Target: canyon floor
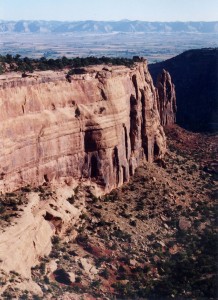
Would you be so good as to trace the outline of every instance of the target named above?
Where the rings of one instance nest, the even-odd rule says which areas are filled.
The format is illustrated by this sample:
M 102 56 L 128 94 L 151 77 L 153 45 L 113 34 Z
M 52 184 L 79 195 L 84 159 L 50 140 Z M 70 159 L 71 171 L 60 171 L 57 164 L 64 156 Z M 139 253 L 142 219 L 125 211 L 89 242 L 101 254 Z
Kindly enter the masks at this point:
M 216 205 L 218 168 L 216 160 L 218 139 L 216 134 L 202 134 L 189 132 L 176 126 L 166 129 L 168 144 L 168 151 L 163 161 L 158 161 L 153 164 L 145 163 L 139 167 L 130 182 L 100 198 L 94 196 L 88 187 L 78 187 L 69 201 L 74 202 L 81 191 L 86 196 L 86 206 L 75 229 L 76 238 L 69 241 L 58 236 L 53 236 L 53 247 L 49 257 L 41 258 L 41 263 L 32 269 L 32 278 L 41 288 L 44 294 L 43 298 L 26 290 L 21 291 L 13 287 L 14 283 L 22 280 L 16 272 L 11 272 L 8 286 L 2 295 L 2 299 L 59 299 L 216 299 L 216 255 L 217 249 L 216 226 Z M 0 211 L 0 218 L 1 226 L 9 226 L 11 218 L 19 217 L 18 207 L 23 203 L 17 204 L 17 211 L 11 203 L 11 197 L 6 195 Z M 45 196 L 51 192 L 48 185 L 40 186 L 40 193 Z M 7 284 L 3 272 L 0 279 L 1 286 Z M 24 200 L 25 190 L 16 192 Z

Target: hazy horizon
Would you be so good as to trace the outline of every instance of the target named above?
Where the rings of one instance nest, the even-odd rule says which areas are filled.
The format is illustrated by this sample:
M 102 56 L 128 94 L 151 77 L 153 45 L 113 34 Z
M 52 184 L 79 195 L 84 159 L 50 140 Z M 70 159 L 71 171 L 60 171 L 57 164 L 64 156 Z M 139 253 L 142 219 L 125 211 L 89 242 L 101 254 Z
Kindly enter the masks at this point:
M 218 18 L 217 20 L 204 21 L 206 20 L 197 20 L 199 21 L 189 20 L 184 21 L 182 20 L 173 20 L 175 21 L 169 20 L 166 21 L 162 20 L 163 21 L 157 20 L 152 21 L 137 19 L 127 19 L 111 20 L 113 19 L 105 20 L 88 19 L 72 20 L 66 20 L 48 19 L 49 20 L 41 19 L 0 19 L 0 21 L 7 22 L 14 22 L 25 21 L 29 22 L 30 21 L 35 22 L 33 21 L 52 22 L 88 22 L 86 21 L 95 22 L 121 22 L 123 21 L 138 22 L 161 23 L 195 23 L 199 22 L 206 23 L 218 22 Z
M 98 21 L 119 21 L 125 19 L 132 21 L 137 20 L 151 22 L 210 22 L 218 20 L 218 0 L 192 0 L 190 5 L 190 0 L 106 0 L 79 0 L 81 1 L 73 0 L 40 0 L 36 1 L 22 0 L 12 0 L 8 1 L 4 0 L 0 0 L 0 20 L 5 21 L 32 20 L 55 21 L 61 21 L 68 22 L 89 20 Z

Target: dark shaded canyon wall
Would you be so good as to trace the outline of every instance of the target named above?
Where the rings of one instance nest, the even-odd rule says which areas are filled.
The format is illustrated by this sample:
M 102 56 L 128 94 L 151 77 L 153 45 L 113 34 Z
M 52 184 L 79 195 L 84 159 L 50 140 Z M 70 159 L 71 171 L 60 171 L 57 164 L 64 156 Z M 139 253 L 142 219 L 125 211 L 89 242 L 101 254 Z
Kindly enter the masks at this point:
M 149 65 L 149 70 L 155 83 L 158 75 L 162 72 L 162 69 L 169 71 L 175 85 L 177 106 L 177 124 L 186 129 L 194 131 L 218 131 L 218 52 L 218 48 L 209 48 L 207 49 L 199 49 L 187 51 L 171 59 L 158 63 Z
M 83 180 L 91 180 L 97 182 L 107 191 L 122 184 L 134 173 L 141 160 L 146 159 L 151 162 L 155 157 L 162 157 L 166 149 L 166 142 L 157 107 L 157 93 L 147 68 L 147 64 L 144 60 L 131 69 L 124 67 L 107 67 L 101 66 L 87 68 L 87 74 L 81 75 L 73 75 L 67 81 L 65 72 L 35 72 L 31 78 L 20 78 L 21 76 L 11 74 L 0 76 L 0 182 L 0 190 L 4 192 L 13 190 L 28 184 L 36 186 L 46 181 L 58 182 L 63 177 L 67 183 L 70 179 Z

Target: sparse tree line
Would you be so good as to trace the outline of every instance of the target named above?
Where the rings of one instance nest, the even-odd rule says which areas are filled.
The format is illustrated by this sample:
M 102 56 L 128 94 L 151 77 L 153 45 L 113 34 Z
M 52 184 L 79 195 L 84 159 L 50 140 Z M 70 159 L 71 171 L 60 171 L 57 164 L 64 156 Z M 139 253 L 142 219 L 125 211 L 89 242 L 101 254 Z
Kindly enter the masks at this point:
M 0 74 L 13 71 L 16 72 L 22 72 L 24 73 L 29 72 L 31 73 L 37 70 L 41 71 L 50 70 L 55 70 L 53 71 L 61 70 L 65 68 L 69 69 L 69 75 L 75 74 L 74 68 L 81 68 L 92 65 L 98 65 L 102 64 L 113 65 L 123 65 L 128 67 L 132 67 L 136 61 L 138 61 L 141 59 L 138 57 L 133 57 L 132 59 L 124 58 L 118 58 L 120 57 L 115 58 L 102 56 L 100 58 L 92 56 L 83 58 L 78 57 L 74 58 L 68 58 L 64 56 L 60 58 L 55 59 L 42 57 L 38 59 L 30 58 L 26 57 L 22 58 L 21 55 L 17 54 L 15 56 L 8 54 L 4 56 L 0 54 Z

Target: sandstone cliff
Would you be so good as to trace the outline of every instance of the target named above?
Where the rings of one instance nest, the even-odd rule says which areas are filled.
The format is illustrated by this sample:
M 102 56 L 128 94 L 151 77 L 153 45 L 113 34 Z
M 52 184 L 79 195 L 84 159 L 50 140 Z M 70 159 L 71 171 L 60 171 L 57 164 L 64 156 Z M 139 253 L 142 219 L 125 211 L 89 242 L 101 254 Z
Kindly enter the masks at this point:
M 163 69 L 161 75 L 160 73 L 157 79 L 157 82 L 156 86 L 158 90 L 158 108 L 160 115 L 161 121 L 161 125 L 165 126 L 175 124 L 176 122 L 176 113 L 177 109 L 176 104 L 176 98 L 175 87 L 173 83 L 172 82 L 170 74 L 165 70 Z
M 0 191 L 4 193 L 28 185 L 37 186 L 46 182 L 51 184 L 53 192 L 46 199 L 42 199 L 39 192 L 29 194 L 27 203 L 21 208 L 19 217 L 15 217 L 7 227 L 2 227 L 0 234 L 0 269 L 7 273 L 14 270 L 28 280 L 31 276 L 31 267 L 39 263 L 40 257 L 48 255 L 51 249 L 51 237 L 56 234 L 64 235 L 65 231 L 71 229 L 70 237 L 74 238 L 74 226 L 85 206 L 84 196 L 80 195 L 75 203 L 71 203 L 70 198 L 74 194 L 73 189 L 80 181 L 84 181 L 90 186 L 91 181 L 98 184 L 99 193 L 106 192 L 128 181 L 141 161 L 145 159 L 152 163 L 154 157 L 162 157 L 166 150 L 166 142 L 157 107 L 157 91 L 154 87 L 145 61 L 141 61 L 131 69 L 124 67 L 110 67 L 100 66 L 87 68 L 86 74 L 68 76 L 63 72 L 37 72 L 23 79 L 19 74 L 0 75 L 0 132 L 1 136 L 0 151 Z M 27 281 L 24 285 L 25 290 L 30 284 L 30 289 L 40 292 L 39 287 L 31 285 L 31 281 Z
M 36 186 L 46 182 L 54 182 L 64 177 L 67 183 L 72 178 L 80 180 L 92 180 L 99 184 L 107 191 L 127 181 L 139 164 L 140 160 L 145 159 L 152 161 L 155 157 L 162 157 L 166 149 L 166 142 L 157 107 L 157 93 L 147 68 L 146 61 L 138 62 L 133 69 L 122 67 L 108 67 L 100 66 L 87 68 L 87 73 L 83 75 L 74 75 L 67 78 L 65 72 L 35 72 L 33 76 L 24 78 L 15 74 L 0 76 L 0 132 L 1 136 L 0 151 L 0 190 L 4 192 L 17 189 L 28 184 Z

